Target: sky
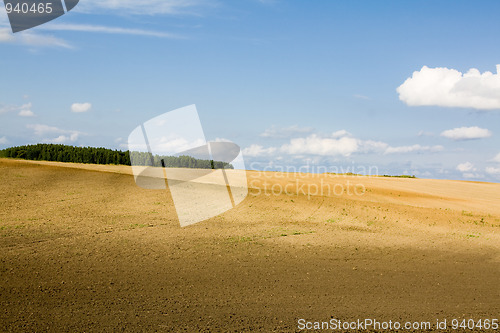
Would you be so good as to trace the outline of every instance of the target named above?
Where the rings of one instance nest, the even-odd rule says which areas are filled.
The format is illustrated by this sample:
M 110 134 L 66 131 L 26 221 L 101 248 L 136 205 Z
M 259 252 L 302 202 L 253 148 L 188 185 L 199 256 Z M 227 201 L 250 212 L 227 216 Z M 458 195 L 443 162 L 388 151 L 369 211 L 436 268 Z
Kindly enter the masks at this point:
M 415 175 L 422 178 L 453 179 L 498 182 L 500 178 L 500 57 L 498 38 L 500 1 L 314 1 L 254 0 L 225 1 L 185 0 L 82 0 L 73 10 L 55 20 L 23 32 L 12 34 L 4 7 L 0 9 L 0 149 L 18 145 L 41 143 L 60 143 L 78 146 L 94 146 L 126 150 L 128 135 L 139 125 L 166 112 L 196 104 L 206 140 L 229 140 L 241 146 L 247 169 L 272 170 L 324 170 L 342 172 Z

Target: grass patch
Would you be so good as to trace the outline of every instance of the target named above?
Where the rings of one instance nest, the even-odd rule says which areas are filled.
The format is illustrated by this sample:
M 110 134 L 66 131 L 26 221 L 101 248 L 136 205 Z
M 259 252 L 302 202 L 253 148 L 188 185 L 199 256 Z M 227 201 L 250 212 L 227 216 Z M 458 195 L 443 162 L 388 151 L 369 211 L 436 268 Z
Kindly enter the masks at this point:
M 129 229 L 134 229 L 147 227 L 150 225 L 142 224 L 131 224 L 129 227 Z
M 387 175 L 385 174 L 380 177 L 400 178 L 409 178 L 413 179 L 418 178 L 414 175 Z
M 465 216 L 473 217 L 474 216 L 472 212 L 467 212 L 469 211 L 462 210 L 462 215 Z

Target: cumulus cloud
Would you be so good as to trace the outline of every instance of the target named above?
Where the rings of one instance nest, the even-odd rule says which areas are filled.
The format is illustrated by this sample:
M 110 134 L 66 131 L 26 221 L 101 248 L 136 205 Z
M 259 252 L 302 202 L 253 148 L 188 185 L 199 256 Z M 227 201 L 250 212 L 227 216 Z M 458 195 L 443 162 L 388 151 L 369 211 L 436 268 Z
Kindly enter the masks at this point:
M 496 155 L 493 159 L 493 161 L 500 163 L 500 153 Z
M 492 136 L 492 132 L 490 130 L 481 128 L 476 126 L 472 127 L 462 127 L 448 130 L 441 132 L 441 136 L 451 139 L 456 140 L 471 140 L 478 139 L 487 138 Z
M 400 100 L 411 106 L 436 106 L 449 107 L 472 108 L 482 110 L 500 109 L 500 65 L 496 65 L 497 74 L 487 71 L 481 74 L 478 69 L 472 68 L 468 72 L 463 73 L 457 70 L 444 67 L 432 68 L 425 66 L 419 71 L 415 71 L 412 76 L 405 81 L 402 85 L 397 88 Z
M 58 143 L 58 144 L 74 142 L 78 140 L 79 136 L 84 133 L 78 131 L 70 130 L 66 130 L 55 127 L 50 126 L 41 124 L 30 124 L 26 127 L 34 131 L 35 135 L 43 137 L 42 141 L 50 143 Z
M 439 152 L 444 150 L 444 147 L 440 145 L 430 146 L 422 146 L 418 144 L 414 144 L 416 145 L 406 146 L 389 147 L 385 150 L 384 154 L 411 153 L 416 153 L 433 152 L 431 153 Z
M 265 131 L 259 135 L 265 138 L 272 138 L 276 139 L 281 138 L 289 138 L 298 135 L 302 135 L 311 133 L 314 129 L 310 127 L 299 127 L 298 125 L 294 125 L 289 127 L 279 127 L 273 126 Z
M 71 111 L 75 113 L 82 113 L 87 112 L 92 108 L 92 104 L 90 103 L 75 103 L 71 105 Z
M 456 169 L 461 172 L 467 172 L 476 171 L 476 169 L 473 164 L 469 162 L 464 162 L 466 163 L 462 163 L 457 166 Z
M 306 137 L 292 138 L 289 142 L 278 147 L 270 147 L 266 148 L 260 145 L 253 145 L 243 150 L 244 155 L 253 157 L 260 156 L 268 156 L 273 154 L 280 153 L 287 155 L 304 156 L 304 155 L 325 157 L 342 156 L 347 157 L 355 153 L 360 154 L 374 153 L 385 154 L 430 153 L 436 153 L 444 150 L 444 147 L 439 145 L 431 146 L 422 146 L 417 144 L 409 146 L 391 146 L 385 142 L 370 140 L 363 140 L 355 137 L 345 130 L 340 130 L 327 136 L 315 134 L 312 134 Z
M 5 137 L 1 137 L 0 140 L 0 145 L 4 145 L 8 143 L 8 141 L 6 137 L 4 136 Z

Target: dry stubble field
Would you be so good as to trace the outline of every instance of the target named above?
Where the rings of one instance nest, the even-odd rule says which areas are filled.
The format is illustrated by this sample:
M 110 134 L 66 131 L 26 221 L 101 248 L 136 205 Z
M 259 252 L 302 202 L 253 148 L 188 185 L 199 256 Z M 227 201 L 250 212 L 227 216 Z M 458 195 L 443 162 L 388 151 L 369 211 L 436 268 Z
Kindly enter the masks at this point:
M 371 319 L 400 321 L 432 321 L 436 319 L 469 318 L 480 319 L 499 318 L 500 300 L 500 184 L 414 179 L 318 176 L 249 172 L 250 194 L 237 208 L 206 221 L 180 229 L 169 193 L 137 188 L 128 167 L 45 163 L 0 159 L 0 331 L 296 331 L 299 317 L 311 321 Z M 286 185 L 298 182 L 302 184 L 362 184 L 367 189 L 363 195 L 353 195 L 307 196 L 302 193 L 279 194 L 263 191 L 274 184 Z

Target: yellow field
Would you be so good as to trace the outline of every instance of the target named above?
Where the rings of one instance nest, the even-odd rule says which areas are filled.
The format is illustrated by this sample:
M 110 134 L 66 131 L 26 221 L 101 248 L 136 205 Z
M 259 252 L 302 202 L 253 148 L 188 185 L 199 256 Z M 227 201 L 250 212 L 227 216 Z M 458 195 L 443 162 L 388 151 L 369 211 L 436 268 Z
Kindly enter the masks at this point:
M 168 191 L 145 190 L 136 186 L 129 167 L 68 164 L 0 159 L 0 275 L 0 331 L 155 331 L 297 331 L 298 320 L 320 321 L 365 319 L 412 321 L 461 318 L 486 319 L 498 318 L 500 307 L 500 184 L 438 180 L 248 172 L 250 195 L 236 208 L 209 220 L 181 229 Z

